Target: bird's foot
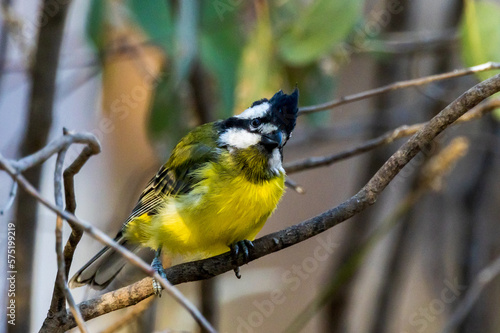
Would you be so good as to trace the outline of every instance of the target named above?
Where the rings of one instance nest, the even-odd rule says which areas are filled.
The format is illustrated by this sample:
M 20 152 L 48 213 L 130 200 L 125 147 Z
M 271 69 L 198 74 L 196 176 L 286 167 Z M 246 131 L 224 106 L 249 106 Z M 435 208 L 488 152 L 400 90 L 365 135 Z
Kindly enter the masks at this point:
M 252 241 L 248 240 L 241 240 L 231 245 L 230 248 L 234 263 L 237 264 L 240 253 L 242 253 L 245 265 L 249 260 L 249 248 L 253 249 L 254 247 Z M 235 276 L 239 279 L 241 278 L 239 265 L 238 267 L 234 268 Z
M 161 277 L 166 279 L 166 274 L 159 256 L 155 256 L 151 264 L 152 267 Z M 163 288 L 160 283 L 160 282 L 153 278 L 153 281 L 152 281 L 154 292 L 156 296 L 161 297 L 162 292 Z

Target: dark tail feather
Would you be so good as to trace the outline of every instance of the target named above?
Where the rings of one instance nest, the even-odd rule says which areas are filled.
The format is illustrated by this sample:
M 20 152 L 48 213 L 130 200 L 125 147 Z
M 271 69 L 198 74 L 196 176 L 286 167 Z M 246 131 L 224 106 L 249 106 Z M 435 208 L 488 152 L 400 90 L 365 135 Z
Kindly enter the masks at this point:
M 126 259 L 114 250 L 106 246 L 88 262 L 70 279 L 69 284 L 70 288 L 76 288 L 84 285 L 88 285 L 95 289 L 102 289 L 108 286 L 125 265 L 128 261 Z M 134 252 L 140 248 L 137 244 L 132 244 L 129 242 L 119 233 L 115 240 L 119 244 L 124 247 L 133 252 Z

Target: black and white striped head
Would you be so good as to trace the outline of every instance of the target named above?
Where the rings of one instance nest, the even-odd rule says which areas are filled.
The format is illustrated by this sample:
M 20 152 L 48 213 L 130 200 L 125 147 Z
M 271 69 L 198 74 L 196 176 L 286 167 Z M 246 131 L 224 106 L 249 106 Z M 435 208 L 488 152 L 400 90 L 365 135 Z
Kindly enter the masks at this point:
M 230 149 L 244 149 L 254 146 L 260 146 L 266 151 L 271 154 L 276 149 L 281 150 L 290 137 L 295 125 L 298 112 L 298 101 L 299 93 L 297 87 L 289 96 L 280 90 L 270 99 L 262 99 L 253 103 L 251 107 L 247 109 L 240 114 L 220 122 L 220 129 L 219 144 L 226 146 Z

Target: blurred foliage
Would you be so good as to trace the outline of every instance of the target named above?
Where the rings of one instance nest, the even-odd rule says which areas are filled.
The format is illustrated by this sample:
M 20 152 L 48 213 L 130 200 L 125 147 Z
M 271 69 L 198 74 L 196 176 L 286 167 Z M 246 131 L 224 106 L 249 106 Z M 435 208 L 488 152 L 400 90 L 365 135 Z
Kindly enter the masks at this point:
M 500 62 L 500 6 L 496 3 L 485 1 L 478 2 L 471 0 L 465 0 L 464 13 L 461 24 L 461 30 L 462 36 L 461 40 L 462 46 L 462 55 L 465 65 L 470 66 L 478 65 L 489 61 Z M 480 80 L 484 80 L 494 75 L 499 73 L 499 71 L 480 72 L 476 74 Z
M 127 2 L 132 16 L 137 23 L 146 33 L 149 37 L 151 41 L 160 46 L 167 52 L 173 43 L 173 34 L 174 30 L 171 5 L 168 1 L 160 0 L 150 0 L 146 1 L 140 0 L 128 0 Z
M 194 60 L 199 61 L 207 74 L 215 117 L 223 118 L 247 108 L 254 100 L 272 96 L 278 89 L 291 90 L 296 83 L 301 91 L 301 105 L 332 99 L 336 85 L 335 75 L 340 66 L 335 65 L 326 70 L 324 65 L 335 61 L 335 49 L 349 37 L 355 27 L 362 19 L 362 0 L 323 0 L 311 2 L 293 1 L 259 1 L 251 2 L 222 0 L 202 2 L 189 12 L 191 16 L 184 15 L 183 7 L 191 2 L 155 0 L 151 1 L 129 0 L 120 4 L 121 12 L 107 2 L 92 0 L 87 23 L 87 34 L 102 55 L 106 49 L 106 35 L 118 15 L 129 23 L 141 29 L 151 43 L 161 48 L 167 59 L 164 69 L 165 75 L 160 78 L 152 105 L 151 134 L 158 139 L 166 133 L 170 136 L 181 136 L 187 118 L 179 113 L 190 113 L 193 105 L 189 91 L 189 73 Z M 308 117 L 315 125 L 324 124 L 328 119 L 328 113 Z M 186 42 L 195 44 L 193 60 L 184 51 Z M 196 32 L 189 34 L 186 30 L 195 28 Z M 193 19 L 197 22 L 185 22 Z
M 296 83 L 301 92 L 301 105 L 323 102 L 334 97 L 336 85 L 336 73 L 349 62 L 349 58 L 355 50 L 355 44 L 363 44 L 359 39 L 369 36 L 357 36 L 354 44 L 352 39 L 357 27 L 364 25 L 363 14 L 364 0 L 338 0 L 298 1 L 292 0 L 251 2 L 223 0 L 197 2 L 152 0 L 148 1 L 128 0 L 120 3 L 120 12 L 109 2 L 92 0 L 87 22 L 87 34 L 101 53 L 106 50 L 106 35 L 118 16 L 129 24 L 142 30 L 148 39 L 148 43 L 160 47 L 167 59 L 152 105 L 151 132 L 154 138 L 160 138 L 167 134 L 174 141 L 187 130 L 186 120 L 192 118 L 193 96 L 190 90 L 190 76 L 194 63 L 200 63 L 207 78 L 207 90 L 213 98 L 208 102 L 215 118 L 225 118 L 246 108 L 255 100 L 265 97 L 271 97 L 278 89 L 291 90 Z M 468 67 L 489 61 L 500 61 L 500 5 L 491 2 L 466 0 L 461 26 L 462 59 Z M 328 123 L 329 113 L 307 116 L 308 122 L 316 126 Z M 477 74 L 482 79 L 491 76 L 491 71 Z
M 313 2 L 297 11 L 296 17 L 290 17 L 288 28 L 283 33 L 279 38 L 277 42 L 279 46 L 280 55 L 283 60 L 289 64 L 298 66 L 308 64 L 323 58 L 326 54 L 330 54 L 333 49 L 346 38 L 360 18 L 363 1 L 359 0 L 321 0 Z M 303 3 L 296 1 L 294 2 L 290 1 L 290 5 L 304 7 Z
M 87 19 L 86 28 L 86 33 L 89 38 L 93 44 L 99 51 L 104 49 L 106 45 L 105 40 L 105 33 L 106 29 L 105 24 L 105 20 L 107 12 L 107 3 L 103 1 L 95 0 L 91 0 L 90 7 Z
M 279 89 L 283 87 L 283 64 L 276 55 L 275 44 L 269 13 L 269 8 L 266 6 L 262 6 L 257 12 L 257 17 L 255 25 L 249 35 L 248 41 L 243 50 L 238 75 L 238 82 L 236 94 L 236 104 L 237 110 L 243 110 L 249 106 L 253 101 L 258 100 L 264 97 L 271 96 Z
M 496 62 L 500 62 L 500 4 L 487 1 L 483 1 L 465 0 L 464 12 L 461 23 L 461 35 L 462 57 L 466 66 L 472 66 L 481 64 L 489 61 Z M 500 71 L 477 72 L 476 75 L 480 80 L 484 80 L 496 74 L 500 73 Z M 500 121 L 500 110 L 496 110 L 494 114 Z
M 239 7 L 226 7 L 220 8 L 210 2 L 205 1 L 202 6 L 200 40 L 200 55 L 202 64 L 210 74 L 217 88 L 218 95 L 215 99 L 215 110 L 220 111 L 216 116 L 222 118 L 226 118 L 232 115 L 235 108 L 235 88 L 237 85 L 237 75 L 239 66 L 239 62 L 244 45 L 244 41 L 241 37 L 243 32 L 243 28 L 238 19 L 241 17 L 235 13 L 229 13 L 223 16 L 219 16 L 224 9 L 234 11 L 240 10 Z

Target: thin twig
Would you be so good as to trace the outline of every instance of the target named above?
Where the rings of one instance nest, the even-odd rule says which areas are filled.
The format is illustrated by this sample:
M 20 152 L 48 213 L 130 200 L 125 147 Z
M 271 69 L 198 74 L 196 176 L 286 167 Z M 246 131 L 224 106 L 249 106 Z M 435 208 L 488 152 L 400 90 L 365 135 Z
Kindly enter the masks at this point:
M 59 254 L 62 241 L 62 227 L 63 221 L 61 217 L 57 215 L 55 232 L 56 238 L 56 243 L 55 250 L 56 248 L 58 269 L 51 304 L 49 309 L 49 313 L 56 313 L 65 308 L 65 285 L 64 280 L 60 273 L 65 268 L 61 266 L 65 262 L 61 260 Z M 61 151 L 58 154 L 54 174 L 54 193 L 56 206 L 61 209 L 63 208 L 62 195 L 62 186 L 60 181 L 64 158 L 68 147 L 63 147 Z
M 163 278 L 148 264 L 132 252 L 121 246 L 99 229 L 94 227 L 89 223 L 77 218 L 72 214 L 62 210 L 41 196 L 39 193 L 22 175 L 18 174 L 9 161 L 0 154 L 0 167 L 6 171 L 11 177 L 17 181 L 22 188 L 50 210 L 59 215 L 70 223 L 81 228 L 91 236 L 105 245 L 110 247 L 125 258 L 131 263 L 153 278 L 158 281 L 165 290 L 190 313 L 200 326 L 210 332 L 217 332 L 201 314 L 191 302 L 187 299 L 167 280 Z
M 490 62 L 483 64 L 446 73 L 428 76 L 421 78 L 397 82 L 381 87 L 354 94 L 342 97 L 322 104 L 310 106 L 302 107 L 299 110 L 299 115 L 303 115 L 333 108 L 345 104 L 360 100 L 377 95 L 404 88 L 423 85 L 433 82 L 468 75 L 479 72 L 496 69 L 500 69 L 500 63 L 494 62 Z
M 0 215 L 4 215 L 5 212 L 11 208 L 15 200 L 16 195 L 18 187 L 18 186 L 17 182 L 14 181 L 11 187 L 11 191 L 9 193 L 9 199 L 5 205 L 0 211 Z
M 338 206 L 328 210 L 310 219 L 277 232 L 266 235 L 254 241 L 254 248 L 250 251 L 248 261 L 252 261 L 304 241 L 331 228 L 357 214 L 376 202 L 380 194 L 406 164 L 414 158 L 423 146 L 430 144 L 434 138 L 464 114 L 482 101 L 500 90 L 500 75 L 497 75 L 476 85 L 464 93 L 433 118 L 392 155 L 363 188 L 356 194 Z M 235 263 L 230 253 L 225 253 L 220 255 L 206 259 L 182 264 L 171 267 L 166 270 L 167 279 L 173 284 L 206 279 L 221 274 L 246 263 L 241 256 Z M 152 294 L 151 278 L 146 278 L 132 285 L 87 301 L 80 304 L 84 318 L 89 319 L 110 311 L 111 305 L 122 308 L 136 303 Z M 121 303 L 117 304 L 111 302 L 112 298 L 127 293 L 130 299 L 128 304 Z M 60 318 L 61 328 L 68 329 L 74 327 L 74 318 Z M 27 190 L 32 189 L 20 179 L 20 185 Z M 93 237 L 107 237 L 99 234 Z M 128 258 L 124 250 L 122 255 Z M 3 161 L 0 155 L 0 166 Z M 50 205 L 41 201 L 45 206 Z M 87 224 L 82 221 L 82 225 Z
M 294 180 L 289 177 L 287 177 L 285 181 L 285 184 L 287 187 L 292 189 L 299 194 L 305 194 L 305 190 L 301 185 L 297 184 Z
M 76 210 L 76 201 L 74 187 L 74 177 L 81 169 L 91 156 L 99 153 L 101 148 L 97 145 L 88 144 L 82 151 L 69 167 L 65 169 L 63 176 L 64 181 L 65 197 L 66 208 L 65 210 L 74 215 Z M 68 278 L 70 269 L 76 248 L 81 239 L 83 234 L 83 230 L 77 226 L 71 225 L 72 231 L 68 239 L 64 248 L 64 254 L 66 270 L 66 278 Z
M 401 126 L 382 135 L 376 138 L 368 140 L 355 147 L 342 152 L 330 155 L 317 157 L 312 157 L 302 160 L 290 162 L 284 165 L 284 167 L 288 174 L 319 167 L 327 166 L 337 162 L 369 151 L 376 148 L 393 142 L 397 139 L 409 136 L 414 134 L 428 124 L 426 123 L 420 123 L 418 124 Z M 454 124 L 454 125 L 466 122 L 480 118 L 486 114 L 500 107 L 500 99 L 496 98 L 495 99 L 487 100 L 480 104 L 458 119 Z
M 284 165 L 285 171 L 289 174 L 309 169 L 330 165 L 336 162 L 352 157 L 371 150 L 377 147 L 390 143 L 399 138 L 406 137 L 414 134 L 426 124 L 424 123 L 409 126 L 405 125 L 399 127 L 376 138 L 367 141 L 355 147 L 342 152 L 327 156 L 313 157 L 298 161 L 290 162 Z
M 81 332 L 86 333 L 88 332 L 85 322 L 78 307 L 77 306 L 67 284 L 67 278 L 65 272 L 65 261 L 62 249 L 62 235 L 63 221 L 60 215 L 57 215 L 55 232 L 56 236 L 56 242 L 57 264 L 58 270 L 56 282 L 63 294 L 62 299 L 57 299 L 57 297 L 53 297 L 53 303 L 58 307 L 55 309 L 50 308 L 59 312 L 65 308 L 64 303 L 64 297 L 67 300 L 69 308 L 75 319 L 77 325 Z M 64 159 L 66 154 L 67 148 L 64 148 L 58 153 L 54 175 L 54 186 L 55 202 L 58 208 L 62 209 L 63 205 L 62 194 L 62 178 Z
M 76 210 L 76 202 L 74 186 L 74 177 L 81 169 L 91 156 L 95 155 L 100 153 L 100 146 L 96 138 L 94 136 L 91 141 L 87 142 L 87 144 L 70 166 L 65 169 L 63 174 L 65 194 L 65 200 L 66 206 L 65 210 L 74 215 Z M 83 230 L 71 224 L 72 230 L 64 248 L 64 254 L 66 270 L 66 278 L 68 278 L 69 273 L 76 248 L 83 234 Z M 71 132 L 64 128 L 63 131 L 64 135 L 71 135 L 75 138 L 75 133 Z
M 458 325 L 462 322 L 471 310 L 474 304 L 475 304 L 484 288 L 500 274 L 500 255 L 493 262 L 478 273 L 472 285 L 466 293 L 463 299 L 459 304 L 446 325 L 440 333 L 448 333 L 453 332 Z
M 454 28 L 446 31 L 434 32 L 425 35 L 412 33 L 392 33 L 384 34 L 385 40 L 367 40 L 362 45 L 362 49 L 358 52 L 373 52 L 380 53 L 403 54 L 415 53 L 419 52 L 448 47 L 458 41 L 459 36 Z
M 62 136 L 54 140 L 38 151 L 17 161 L 10 161 L 10 163 L 18 172 L 22 172 L 37 165 L 40 165 L 52 156 L 57 153 L 65 146 L 75 143 L 86 144 L 90 145 L 93 150 L 100 151 L 99 143 L 94 135 L 90 133 L 80 133 L 68 132 L 67 135 Z

